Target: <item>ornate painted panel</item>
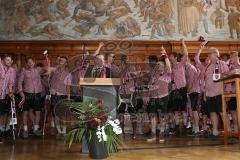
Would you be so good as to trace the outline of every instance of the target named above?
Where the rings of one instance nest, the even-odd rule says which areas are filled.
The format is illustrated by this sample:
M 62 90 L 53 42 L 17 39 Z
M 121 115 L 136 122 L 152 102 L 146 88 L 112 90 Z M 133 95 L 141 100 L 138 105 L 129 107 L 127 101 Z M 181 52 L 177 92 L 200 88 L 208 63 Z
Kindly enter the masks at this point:
M 236 40 L 240 39 L 240 0 L 0 0 L 0 39 L 3 40 L 89 40 L 113 39 L 154 40 L 176 40 L 183 38 L 190 40 L 197 40 L 200 35 L 205 37 L 210 40 Z

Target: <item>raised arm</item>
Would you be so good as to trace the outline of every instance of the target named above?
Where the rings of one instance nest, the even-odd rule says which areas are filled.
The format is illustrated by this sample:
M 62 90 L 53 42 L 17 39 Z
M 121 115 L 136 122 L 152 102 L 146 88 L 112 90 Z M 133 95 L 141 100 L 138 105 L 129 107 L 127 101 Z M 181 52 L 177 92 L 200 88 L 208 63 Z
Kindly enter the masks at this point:
M 98 47 L 93 56 L 95 57 L 95 56 L 99 54 L 100 51 L 104 45 L 104 43 L 102 42 L 100 42 Z
M 188 54 L 188 50 L 186 45 L 184 39 L 181 39 L 182 51 L 185 57 L 186 56 L 187 58 Z
M 171 64 L 168 57 L 168 54 L 163 46 L 162 45 L 161 50 L 162 55 L 165 55 L 166 68 L 168 72 L 171 72 Z
M 200 60 L 200 57 L 202 50 L 204 47 L 203 43 L 200 44 L 202 45 L 200 45 L 198 50 L 194 58 L 194 60 L 196 64 L 197 68 L 199 68 L 201 70 L 203 67 L 203 65 Z

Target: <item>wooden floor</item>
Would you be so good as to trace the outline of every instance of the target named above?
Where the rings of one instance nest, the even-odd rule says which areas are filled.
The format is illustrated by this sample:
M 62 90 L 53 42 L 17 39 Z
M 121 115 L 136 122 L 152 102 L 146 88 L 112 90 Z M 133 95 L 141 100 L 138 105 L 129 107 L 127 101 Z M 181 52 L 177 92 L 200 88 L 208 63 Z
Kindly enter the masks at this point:
M 184 160 L 240 160 L 240 144 L 237 144 L 225 146 L 224 147 L 222 139 L 200 138 L 179 138 L 169 137 L 164 144 L 160 144 L 155 142 L 149 143 L 146 142 L 144 137 L 139 137 L 134 141 L 129 138 L 125 138 L 126 147 L 117 153 L 112 154 L 108 159 L 113 160 L 126 160 L 130 159 L 137 160 L 159 160 L 157 159 L 166 160 L 175 159 Z M 66 146 L 63 141 L 59 141 L 54 139 L 55 138 L 47 137 L 45 138 L 37 138 L 39 139 L 32 138 L 25 140 L 19 139 L 15 142 L 10 141 L 6 141 L 0 145 L 0 160 L 78 160 L 89 159 L 88 155 L 80 155 L 80 145 L 74 144 L 69 150 Z

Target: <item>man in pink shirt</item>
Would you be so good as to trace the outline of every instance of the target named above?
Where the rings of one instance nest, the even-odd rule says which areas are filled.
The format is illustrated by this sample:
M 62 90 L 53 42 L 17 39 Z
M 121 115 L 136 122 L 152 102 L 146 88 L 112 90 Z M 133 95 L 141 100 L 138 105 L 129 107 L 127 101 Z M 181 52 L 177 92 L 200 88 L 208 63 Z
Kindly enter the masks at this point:
M 53 107 L 53 111 L 57 108 L 54 107 L 58 107 L 62 100 L 66 99 L 70 100 L 70 90 L 71 80 L 71 76 L 69 76 L 69 73 L 67 65 L 67 61 L 68 61 L 67 57 L 63 56 L 60 56 L 58 62 L 58 66 L 55 68 L 53 70 L 50 75 L 49 86 L 50 84 L 50 89 L 49 89 L 51 96 L 51 106 Z M 66 133 L 66 124 L 57 117 L 53 112 L 53 115 L 55 119 L 55 123 L 57 131 L 58 132 L 56 136 L 57 139 L 61 139 L 65 137 Z
M 41 94 L 42 90 L 41 75 L 43 73 L 43 69 L 39 67 L 35 67 L 35 63 L 32 57 L 28 57 L 27 59 L 26 57 L 26 68 L 23 68 L 19 76 L 18 85 L 19 94 L 24 102 L 23 109 L 22 107 L 23 113 L 23 130 L 24 128 L 23 134 L 23 138 L 28 138 L 28 114 L 30 109 L 33 109 L 35 113 L 34 126 L 34 130 L 33 132 L 35 136 L 41 136 L 41 133 L 39 129 L 39 125 L 41 112 L 43 107 L 41 104 Z
M 151 122 L 151 129 L 152 133 L 151 137 L 146 141 L 150 142 L 156 140 L 156 136 L 157 122 L 161 123 L 159 128 L 160 132 L 159 137 L 159 142 L 164 142 L 164 136 L 166 121 L 166 115 L 168 111 L 167 106 L 168 106 L 169 84 L 171 81 L 171 65 L 166 52 L 164 48 L 162 47 L 161 53 L 163 58 L 161 58 L 161 62 L 158 62 L 158 58 L 155 56 L 151 56 L 149 57 L 150 67 L 150 71 L 149 75 L 150 79 L 149 84 L 149 97 L 150 99 L 149 104 L 147 108 L 147 112 L 149 113 L 149 117 Z
M 209 115 L 206 108 L 206 100 L 205 83 L 205 77 L 204 75 L 207 67 L 210 63 L 209 57 L 206 57 L 205 62 L 206 63 L 202 63 L 200 60 L 200 55 L 204 47 L 204 43 L 202 43 L 199 48 L 194 58 L 194 60 L 196 64 L 196 66 L 200 72 L 200 77 L 199 75 L 200 83 L 201 99 L 201 110 L 203 117 L 203 127 L 204 135 L 208 136 L 208 127 L 207 123 Z
M 11 56 L 6 55 L 6 56 L 3 57 L 3 61 L 0 57 L 0 143 L 2 143 L 2 140 L 6 133 L 9 132 L 10 128 L 9 124 L 8 123 L 8 116 L 11 110 L 11 98 L 13 95 L 14 75 L 14 71 L 12 67 L 11 69 L 12 61 L 13 63 Z
M 187 48 L 183 39 L 181 40 L 184 57 L 180 60 L 180 62 L 177 55 L 173 53 L 169 55 L 169 59 L 172 65 L 172 77 L 171 86 L 172 90 L 170 96 L 170 105 L 171 111 L 175 113 L 175 118 L 176 132 L 179 133 L 179 125 L 186 125 L 187 121 L 187 116 L 186 112 L 187 108 L 187 94 L 185 69 L 188 59 L 188 52 Z M 180 116 L 183 117 L 183 122 L 180 122 Z
M 128 58 L 127 55 L 122 55 L 121 58 L 121 65 L 119 70 L 118 68 L 118 72 L 121 79 L 121 85 L 118 92 L 120 100 L 122 99 L 123 101 L 127 99 L 129 101 L 122 102 L 117 110 L 118 117 L 121 121 L 121 126 L 123 130 L 123 134 L 125 134 L 124 129 L 125 122 L 124 119 L 124 114 L 128 113 L 130 116 L 132 124 L 133 134 L 132 138 L 135 139 L 136 137 L 136 129 L 137 125 L 136 118 L 136 110 L 133 105 L 132 107 L 133 101 L 132 97 L 133 93 L 130 88 L 134 88 L 134 80 L 130 73 L 128 62 Z
M 206 112 L 210 114 L 210 116 L 213 126 L 213 136 L 217 136 L 219 135 L 218 128 L 218 114 L 222 114 L 222 105 L 221 88 L 221 84 L 219 81 L 219 79 L 223 73 L 227 72 L 229 70 L 227 64 L 223 61 L 219 60 L 220 54 L 217 48 L 210 48 L 209 50 L 208 57 L 210 61 L 210 64 L 206 66 L 206 68 L 203 74 L 204 78 L 205 86 L 206 106 Z M 199 52 L 197 57 L 199 57 L 199 56 L 201 52 Z
M 196 67 L 189 63 L 187 63 L 186 68 L 186 75 L 187 85 L 188 93 L 190 98 L 192 110 L 193 122 L 193 135 L 199 135 L 199 123 L 198 106 L 198 102 L 200 91 L 200 81 L 199 72 L 196 68 Z
M 234 130 L 237 134 L 238 130 L 238 122 L 237 111 L 236 113 L 237 106 L 236 97 L 232 97 L 227 103 L 229 111 L 230 111 L 233 121 L 234 125 Z M 239 54 L 238 52 L 234 51 L 230 53 L 230 64 L 229 69 L 230 71 L 236 69 L 240 69 Z M 230 86 L 230 88 L 231 86 L 230 91 L 234 93 L 236 92 L 236 89 L 235 84 L 231 84 Z

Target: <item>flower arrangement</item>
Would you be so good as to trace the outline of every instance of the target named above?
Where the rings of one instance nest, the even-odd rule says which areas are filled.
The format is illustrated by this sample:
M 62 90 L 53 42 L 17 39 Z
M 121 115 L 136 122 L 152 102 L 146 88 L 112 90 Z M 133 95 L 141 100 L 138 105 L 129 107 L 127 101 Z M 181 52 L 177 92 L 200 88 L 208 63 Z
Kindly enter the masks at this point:
M 93 143 L 97 143 L 102 145 L 100 146 L 105 146 L 107 150 L 108 155 L 120 145 L 123 145 L 122 141 L 120 137 L 120 134 L 122 134 L 122 130 L 120 127 L 120 123 L 118 119 L 112 120 L 110 115 L 108 111 L 108 107 L 104 104 L 102 100 L 96 100 L 90 99 L 82 103 L 72 103 L 70 107 L 70 108 L 74 115 L 77 119 L 75 126 L 72 130 L 69 131 L 66 137 L 66 141 L 69 145 L 69 147 L 71 146 L 73 142 L 81 142 L 83 138 L 84 137 L 85 137 L 89 146 L 91 146 L 92 141 L 98 141 Z M 94 145 L 94 147 L 98 147 L 98 145 Z

